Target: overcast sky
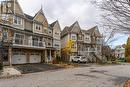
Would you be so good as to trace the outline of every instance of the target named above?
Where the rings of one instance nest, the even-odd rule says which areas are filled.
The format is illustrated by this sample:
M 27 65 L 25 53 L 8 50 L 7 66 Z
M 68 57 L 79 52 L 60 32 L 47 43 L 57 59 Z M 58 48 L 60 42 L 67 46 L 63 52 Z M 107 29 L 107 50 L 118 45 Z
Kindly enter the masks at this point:
M 90 0 L 17 0 L 19 1 L 22 8 L 24 12 L 30 14 L 30 15 L 34 15 L 41 7 L 42 4 L 43 10 L 45 15 L 48 20 L 49 24 L 50 23 L 56 20 L 59 20 L 62 30 L 66 25 L 71 25 L 73 22 L 78 21 L 81 26 L 81 28 L 88 29 L 86 28 L 90 28 L 96 25 L 96 21 L 99 20 L 98 14 L 99 14 L 98 10 L 88 1 Z

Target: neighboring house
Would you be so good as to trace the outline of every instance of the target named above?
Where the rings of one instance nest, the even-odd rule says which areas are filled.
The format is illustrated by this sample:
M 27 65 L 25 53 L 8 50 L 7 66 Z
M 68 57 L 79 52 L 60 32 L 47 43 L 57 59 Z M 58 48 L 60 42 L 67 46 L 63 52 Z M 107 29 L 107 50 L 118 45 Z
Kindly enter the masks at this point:
M 65 27 L 63 31 L 61 33 L 61 46 L 62 50 L 65 46 L 66 48 L 66 46 L 69 41 L 69 40 L 73 40 L 75 42 L 71 48 L 71 56 L 73 56 L 77 55 L 78 51 L 80 50 L 80 46 L 83 46 L 78 42 L 83 41 L 81 29 L 78 23 L 79 22 L 76 22 L 69 27 Z
M 11 64 L 18 64 L 35 63 L 48 62 L 53 60 L 55 57 L 58 48 L 59 51 L 60 49 L 60 45 L 59 46 L 56 50 L 53 43 L 53 42 L 56 43 L 58 42 L 54 39 L 60 39 L 58 38 L 54 38 L 58 36 L 54 35 L 55 32 L 56 34 L 56 27 L 59 27 L 57 28 L 60 38 L 60 28 L 58 23 L 57 22 L 53 25 L 55 26 L 50 27 L 46 18 L 43 12 L 42 8 L 34 15 L 36 16 L 31 16 L 27 14 L 24 13 L 17 0 L 10 0 L 6 1 L 2 1 L 0 5 L 0 29 L 1 45 L 0 50 L 3 58 L 4 63 Z M 59 41 L 58 44 L 60 44 L 61 43 Z
M 61 55 L 61 38 L 60 40 L 61 34 L 61 30 L 60 25 L 58 21 L 56 21 L 51 24 L 50 25 L 51 29 L 52 27 L 53 35 L 53 47 L 56 51 L 56 55 L 54 56 L 60 57 Z
M 125 58 L 125 47 L 122 45 L 118 45 L 120 46 L 116 46 L 114 50 L 115 50 L 115 57 L 117 58 L 121 58 L 121 59 Z
M 67 43 L 69 42 L 67 41 L 73 40 L 75 42 L 71 48 L 71 53 L 68 55 L 71 56 L 82 55 L 87 57 L 90 62 L 97 62 L 98 60 L 102 60 L 98 58 L 100 57 L 96 55 L 101 55 L 101 44 L 102 46 L 101 38 L 102 38 L 101 34 L 100 34 L 98 29 L 97 26 L 92 28 L 88 30 L 82 30 L 80 27 L 78 22 L 76 21 L 75 23 L 70 26 L 71 27 L 66 26 L 61 33 L 61 48 L 63 49 L 65 48 Z M 64 57 L 63 54 L 62 57 Z
M 112 57 L 116 57 L 113 55 L 113 52 L 110 46 L 102 46 L 102 54 L 105 58 L 106 56 L 107 61 L 110 60 L 112 60 Z

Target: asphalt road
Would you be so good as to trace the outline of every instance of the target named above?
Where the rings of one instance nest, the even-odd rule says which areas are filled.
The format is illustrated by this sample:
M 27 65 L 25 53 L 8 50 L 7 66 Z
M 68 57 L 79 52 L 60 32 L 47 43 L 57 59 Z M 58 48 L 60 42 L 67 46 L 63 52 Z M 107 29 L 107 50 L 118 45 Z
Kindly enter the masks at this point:
M 88 67 L 82 67 L 70 69 L 63 69 L 55 71 L 50 71 L 42 72 L 27 74 L 17 78 L 5 79 L 1 79 L 0 82 L 0 87 L 123 87 L 124 83 L 129 79 L 130 79 L 130 64 L 127 64 L 123 65 L 118 65 L 102 66 L 96 65 Z
M 23 74 L 35 73 L 40 72 L 48 71 L 53 70 L 57 70 L 62 68 L 63 67 L 59 67 L 55 65 L 49 64 L 45 64 L 39 63 L 41 64 L 31 64 L 19 65 L 15 65 L 14 68 L 18 70 Z

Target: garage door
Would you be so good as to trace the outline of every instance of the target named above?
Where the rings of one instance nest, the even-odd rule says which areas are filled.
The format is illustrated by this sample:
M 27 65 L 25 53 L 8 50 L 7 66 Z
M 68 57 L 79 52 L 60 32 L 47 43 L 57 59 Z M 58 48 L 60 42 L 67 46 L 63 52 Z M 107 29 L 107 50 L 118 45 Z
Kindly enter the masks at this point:
M 40 63 L 41 61 L 41 53 L 31 53 L 30 58 L 30 63 Z
M 12 58 L 12 64 L 23 64 L 27 63 L 27 61 L 26 54 L 23 52 L 14 52 Z

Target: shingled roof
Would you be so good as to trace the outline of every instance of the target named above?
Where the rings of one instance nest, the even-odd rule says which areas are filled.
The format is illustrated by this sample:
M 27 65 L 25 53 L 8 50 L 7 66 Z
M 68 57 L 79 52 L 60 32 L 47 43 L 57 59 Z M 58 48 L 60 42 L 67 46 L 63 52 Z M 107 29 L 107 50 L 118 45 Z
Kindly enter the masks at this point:
M 87 33 L 92 34 L 95 30 L 97 26 L 95 26 L 90 29 L 86 30 Z
M 57 20 L 51 24 L 49 25 L 52 27 L 56 26 L 54 25 L 59 21 Z
M 70 27 L 66 26 L 61 33 L 61 36 L 63 36 L 69 33 L 78 33 L 76 34 L 81 33 L 81 29 L 79 25 L 78 21 L 77 21 L 73 23 Z
M 30 20 L 33 20 L 34 17 L 24 13 L 25 17 Z
M 82 30 L 82 32 L 84 32 L 90 35 L 92 35 L 94 32 L 95 30 L 96 32 L 95 31 L 96 36 L 102 37 L 101 36 L 101 35 L 99 31 L 97 26 L 95 26 L 90 29 L 86 30 Z
M 63 36 L 69 33 L 69 29 L 70 30 L 68 26 L 66 26 L 61 33 L 61 36 Z

